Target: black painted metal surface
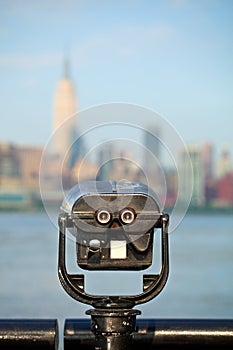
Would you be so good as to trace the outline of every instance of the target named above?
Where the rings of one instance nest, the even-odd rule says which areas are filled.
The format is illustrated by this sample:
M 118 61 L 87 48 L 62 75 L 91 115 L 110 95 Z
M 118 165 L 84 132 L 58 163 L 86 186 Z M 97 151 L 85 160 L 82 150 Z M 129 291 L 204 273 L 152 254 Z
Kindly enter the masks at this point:
M 133 350 L 132 341 L 132 335 L 136 330 L 136 316 L 142 313 L 138 310 L 132 309 L 95 309 L 91 309 L 86 312 L 86 314 L 91 315 L 91 330 L 95 335 L 95 349 L 104 350 Z
M 22 349 L 26 350 L 29 349 L 58 350 L 58 325 L 57 320 L 49 319 L 2 319 L 0 322 L 0 350 L 11 349 L 11 350 L 18 349 Z
M 133 334 L 132 339 L 133 350 L 143 349 L 143 347 L 148 350 L 157 349 L 197 349 L 202 346 L 208 349 L 228 349 L 233 348 L 233 320 L 226 320 L 186 319 L 138 319 L 136 326 L 137 331 Z M 95 338 L 91 331 L 91 325 L 88 319 L 71 320 L 67 319 L 65 323 L 64 336 L 64 350 L 80 349 L 85 350 L 93 350 L 94 346 Z

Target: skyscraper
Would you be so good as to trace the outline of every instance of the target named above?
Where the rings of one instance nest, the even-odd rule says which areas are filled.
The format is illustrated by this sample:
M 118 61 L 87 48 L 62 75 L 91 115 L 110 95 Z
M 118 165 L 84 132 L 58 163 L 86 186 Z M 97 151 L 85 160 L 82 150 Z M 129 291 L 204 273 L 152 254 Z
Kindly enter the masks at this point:
M 203 173 L 205 182 L 213 178 L 214 174 L 213 173 L 213 164 L 214 160 L 213 159 L 214 153 L 213 146 L 210 142 L 206 141 L 203 145 L 201 150 L 201 154 L 203 165 Z
M 214 163 L 214 150 L 213 146 L 210 142 L 206 141 L 202 146 L 201 150 L 202 164 L 202 169 L 204 185 L 204 192 L 205 202 L 207 203 L 211 203 L 211 202 L 215 196 L 215 192 L 214 173 L 213 165 Z
M 144 130 L 143 135 L 143 143 L 144 147 L 143 162 L 144 171 L 147 175 L 150 182 L 150 186 L 155 190 L 158 195 L 163 195 L 165 188 L 164 179 L 164 175 L 162 171 L 161 147 L 161 128 L 157 124 L 151 123 L 153 124 L 148 125 L 146 130 Z
M 157 164 L 162 160 L 160 159 L 161 155 L 161 143 L 160 145 L 161 132 L 160 128 L 155 124 L 151 124 L 148 128 L 151 132 L 150 132 L 146 130 L 144 132 L 144 144 L 145 148 L 144 161 L 145 166 L 150 168 L 149 171 L 154 171 L 155 167 L 155 163 Z
M 69 66 L 68 60 L 65 60 L 64 65 L 64 70 L 62 78 L 58 82 L 55 93 L 54 107 L 53 126 L 53 141 L 52 139 L 53 152 L 57 155 L 64 158 L 67 153 L 72 145 L 75 141 L 77 137 L 77 118 L 75 114 L 77 111 L 77 100 L 74 85 L 70 77 Z
M 182 150 L 180 159 L 181 163 L 180 167 L 182 172 L 182 178 L 183 180 L 181 184 L 181 192 L 182 200 L 185 201 L 188 197 L 190 189 L 193 189 L 192 194 L 191 204 L 195 206 L 203 205 L 204 201 L 204 189 L 203 174 L 203 170 L 201 154 L 200 150 L 198 146 L 194 144 L 190 144 L 186 147 L 188 148 L 188 153 L 186 150 Z M 193 173 L 193 177 L 191 176 L 190 171 L 190 159 L 191 161 Z

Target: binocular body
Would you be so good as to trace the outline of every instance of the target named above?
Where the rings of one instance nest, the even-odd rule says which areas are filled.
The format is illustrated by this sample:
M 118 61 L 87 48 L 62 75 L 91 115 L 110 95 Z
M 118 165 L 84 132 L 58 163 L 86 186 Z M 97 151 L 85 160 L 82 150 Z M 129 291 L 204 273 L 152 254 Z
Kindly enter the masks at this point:
M 148 268 L 152 264 L 154 227 L 160 227 L 160 213 L 158 204 L 149 192 L 147 186 L 139 183 L 125 182 L 102 181 L 100 182 L 87 182 L 79 184 L 72 188 L 63 202 L 61 209 L 68 215 L 70 225 L 76 237 L 77 262 L 80 267 L 87 270 L 140 270 Z
M 154 228 L 161 227 L 161 214 L 156 196 L 147 186 L 140 183 L 107 181 L 93 182 L 89 182 L 81 183 L 73 187 L 68 193 L 62 204 L 61 210 L 67 214 L 70 231 L 75 235 L 76 241 L 77 263 L 82 269 L 91 270 L 140 270 L 148 268 L 152 264 Z
M 98 308 L 91 313 L 92 318 L 106 317 L 98 310 L 103 309 L 113 310 L 113 314 L 109 315 L 112 321 L 114 317 L 119 317 L 119 309 L 127 310 L 126 314 L 122 311 L 122 317 L 129 316 L 132 320 L 136 318 L 137 310 L 131 310 L 134 306 L 151 300 L 160 293 L 167 281 L 169 270 L 168 247 L 168 230 L 169 218 L 167 214 L 161 213 L 156 195 L 146 185 L 136 182 L 118 181 L 88 181 L 76 185 L 67 193 L 61 207 L 61 212 L 59 216 L 59 246 L 58 273 L 61 284 L 70 296 L 79 301 Z M 156 250 L 160 250 L 160 270 L 159 274 L 149 274 L 143 275 L 143 289 L 140 294 L 132 295 L 97 295 L 86 293 L 85 276 L 81 274 L 70 274 L 66 267 L 66 238 L 68 230 L 75 237 L 77 265 L 85 270 L 142 270 L 152 266 L 153 246 L 153 237 L 155 228 L 160 232 L 160 249 L 156 246 Z

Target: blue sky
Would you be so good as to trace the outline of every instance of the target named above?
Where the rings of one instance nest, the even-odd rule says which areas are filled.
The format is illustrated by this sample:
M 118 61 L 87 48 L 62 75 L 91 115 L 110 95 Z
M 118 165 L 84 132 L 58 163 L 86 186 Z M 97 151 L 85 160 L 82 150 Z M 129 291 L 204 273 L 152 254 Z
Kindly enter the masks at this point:
M 233 151 L 233 1 L 229 0 L 133 0 L 106 1 L 102 0 L 70 0 L 58 1 L 0 0 L 0 116 L 1 120 L 0 141 L 9 141 L 18 143 L 43 145 L 50 136 L 54 93 L 56 85 L 62 74 L 63 59 L 65 54 L 69 56 L 71 63 L 71 73 L 76 89 L 81 110 L 97 104 L 113 102 L 124 102 L 137 104 L 153 109 L 168 119 L 185 141 L 201 143 L 208 140 L 214 143 L 217 149 L 226 144 Z

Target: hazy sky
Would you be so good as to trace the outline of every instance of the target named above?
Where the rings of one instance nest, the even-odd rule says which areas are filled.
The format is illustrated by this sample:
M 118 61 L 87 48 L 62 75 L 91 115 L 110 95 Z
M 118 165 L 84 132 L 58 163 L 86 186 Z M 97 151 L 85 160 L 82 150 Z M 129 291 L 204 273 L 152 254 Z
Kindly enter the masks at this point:
M 44 144 L 50 135 L 54 94 L 55 86 L 62 75 L 63 55 L 69 56 L 71 63 L 71 75 L 75 85 L 81 110 L 97 104 L 113 102 L 127 102 L 141 105 L 155 110 L 167 118 L 182 136 L 185 141 L 202 143 L 206 140 L 212 141 L 218 149 L 226 143 L 233 153 L 233 0 L 116 0 L 72 0 L 57 1 L 49 0 L 36 1 L 22 0 L 0 0 L 0 126 L 0 141 L 7 141 L 30 144 Z

